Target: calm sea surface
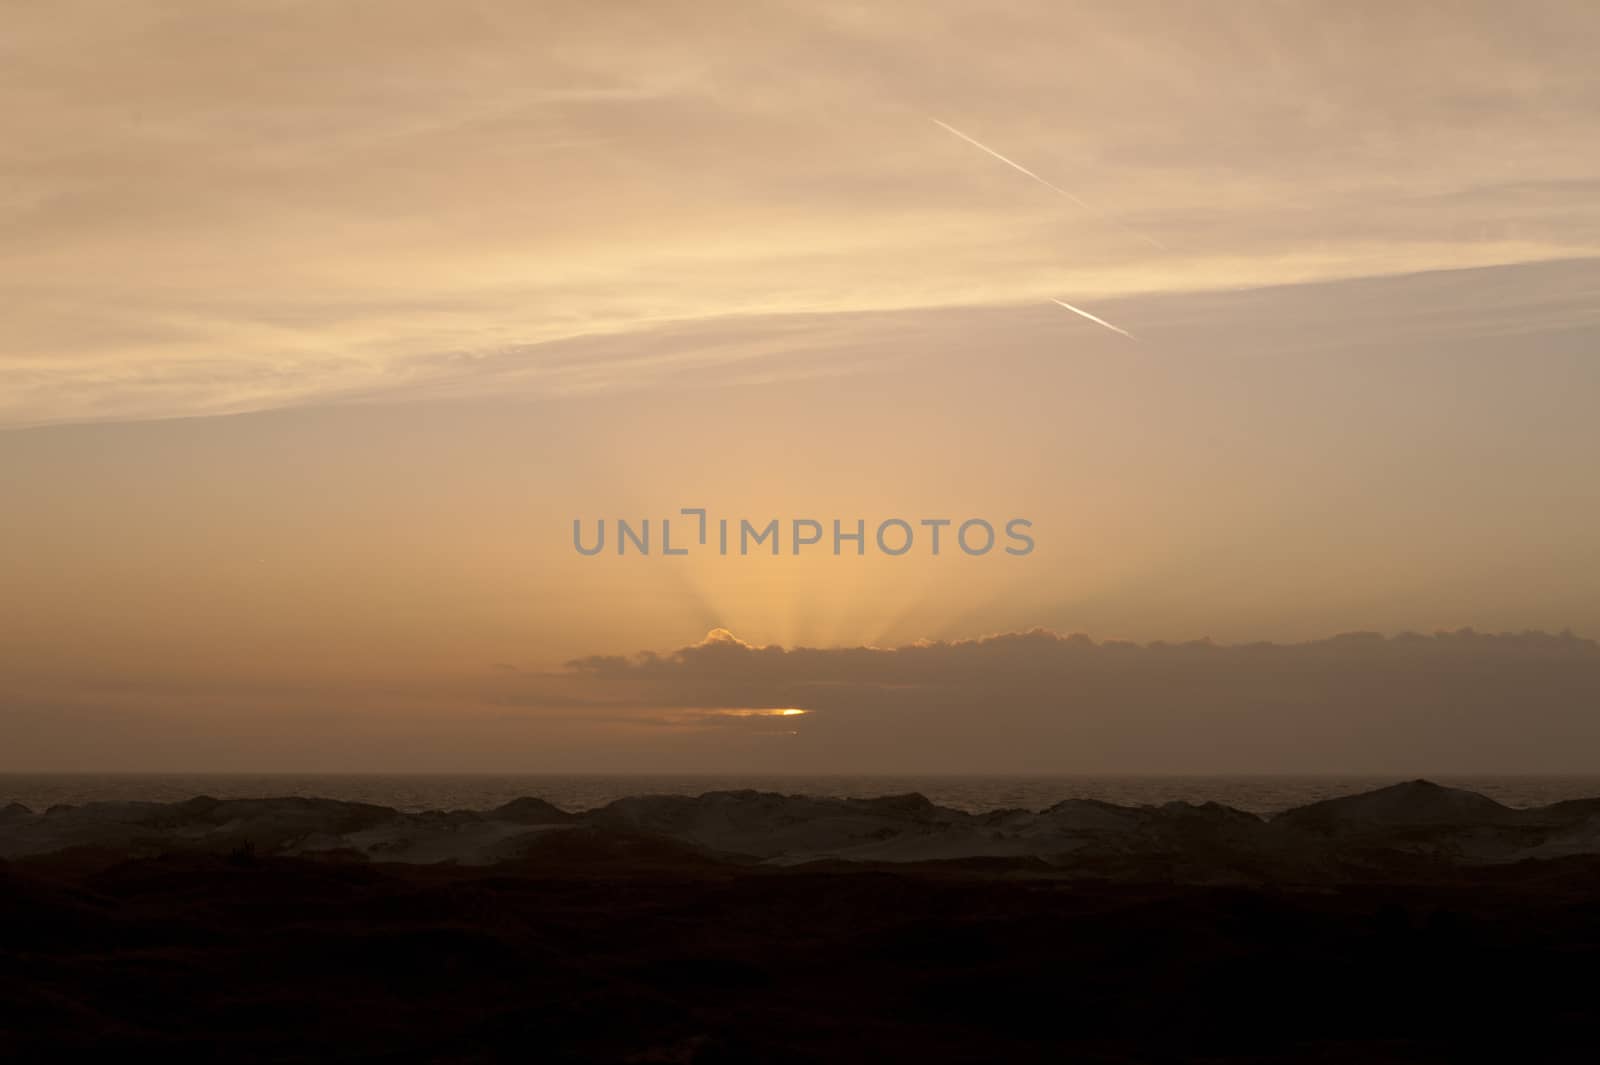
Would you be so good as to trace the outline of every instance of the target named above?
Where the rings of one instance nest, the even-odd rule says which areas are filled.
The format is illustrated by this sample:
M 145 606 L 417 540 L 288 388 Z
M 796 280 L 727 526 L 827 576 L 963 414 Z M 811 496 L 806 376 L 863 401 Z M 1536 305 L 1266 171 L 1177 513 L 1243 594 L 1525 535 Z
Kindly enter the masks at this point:
M 714 790 L 745 789 L 835 797 L 867 797 L 918 792 L 941 805 L 975 812 L 1003 808 L 1041 809 L 1066 798 L 1092 798 L 1126 805 L 1214 801 L 1263 815 L 1326 798 L 1356 793 L 1398 782 L 1400 777 L 1308 776 L 1108 777 L 861 776 L 413 775 L 0 774 L 0 806 L 16 801 L 32 809 L 105 800 L 177 801 L 203 794 L 219 798 L 302 796 L 368 802 L 410 811 L 429 809 L 489 809 L 521 796 L 538 796 L 572 812 L 597 807 L 620 797 L 653 794 L 695 795 Z M 1476 791 L 1511 806 L 1533 806 L 1573 798 L 1600 797 L 1600 776 L 1447 776 L 1429 778 L 1438 783 Z

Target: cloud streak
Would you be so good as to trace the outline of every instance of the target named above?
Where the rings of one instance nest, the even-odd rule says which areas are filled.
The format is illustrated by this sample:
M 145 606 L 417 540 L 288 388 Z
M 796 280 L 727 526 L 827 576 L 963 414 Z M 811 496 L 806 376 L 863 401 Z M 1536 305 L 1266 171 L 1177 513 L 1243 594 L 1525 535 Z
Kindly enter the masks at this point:
M 1070 191 L 1042 177 L 1033 171 L 937 118 L 930 118 L 934 123 L 952 134 L 1040 184 L 1062 196 L 1102 220 L 1121 229 L 1157 250 L 1168 251 L 1168 247 L 1155 239 L 1131 229 L 1110 215 L 1089 204 Z
M 1132 340 L 1138 340 L 1131 333 L 1067 302 L 1058 298 L 1052 297 L 1052 302 L 1086 319 Z
M 912 25 L 884 6 L 827 3 L 736 8 L 727 0 L 661 0 L 618 17 L 593 5 L 483 2 L 472 18 L 421 0 L 393 0 L 376 35 L 325 6 L 217 0 L 153 18 L 146 4 L 12 5 L 1 44 L 0 285 L 8 315 L 0 346 L 0 426 L 214 414 L 308 405 L 437 383 L 466 393 L 478 370 L 520 358 L 530 392 L 549 384 L 541 358 L 552 346 L 726 321 L 999 306 L 1069 291 L 1077 302 L 1572 258 L 1600 253 L 1600 103 L 1584 43 L 1600 32 L 1600 8 L 1582 3 L 1542 5 L 1538 20 L 1486 3 L 1455 13 L 1448 33 L 1397 4 L 1355 19 L 1331 1 L 1187 16 L 1153 0 L 1093 0 L 1073 6 L 1026 0 L 976 27 L 968 5 L 930 0 Z M 1050 195 L 994 196 L 994 162 L 1052 190 Z M 1071 158 L 1071 189 L 1047 179 L 1039 159 Z M 1128 241 L 1121 218 L 1161 236 Z M 592 387 L 638 384 L 625 374 Z

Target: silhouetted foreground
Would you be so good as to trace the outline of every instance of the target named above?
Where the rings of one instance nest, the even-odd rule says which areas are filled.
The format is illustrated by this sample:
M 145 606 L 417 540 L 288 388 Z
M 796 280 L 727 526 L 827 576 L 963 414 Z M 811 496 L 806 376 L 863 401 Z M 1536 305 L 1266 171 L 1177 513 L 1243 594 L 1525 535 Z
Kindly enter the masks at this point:
M 925 1062 L 1106 1061 L 1526 1062 L 1594 1060 L 1592 975 L 1600 964 L 1600 855 L 1492 861 L 1444 845 L 1458 836 L 1544 838 L 1565 814 L 1511 811 L 1418 783 L 1310 807 L 1261 824 L 1299 841 L 1294 861 L 1247 867 L 1259 841 L 1199 831 L 1186 843 L 1147 824 L 1120 855 L 1106 837 L 1068 861 L 1028 856 L 913 862 L 776 864 L 718 854 L 660 832 L 573 820 L 495 865 L 373 863 L 352 847 L 279 857 L 262 844 L 188 829 L 190 841 L 233 839 L 228 851 L 200 845 L 146 854 L 148 835 L 120 849 L 101 842 L 0 864 L 0 1058 L 32 1062 L 101 1054 L 155 1061 Z M 164 835 L 189 823 L 173 813 Z M 523 816 L 550 816 L 524 802 Z

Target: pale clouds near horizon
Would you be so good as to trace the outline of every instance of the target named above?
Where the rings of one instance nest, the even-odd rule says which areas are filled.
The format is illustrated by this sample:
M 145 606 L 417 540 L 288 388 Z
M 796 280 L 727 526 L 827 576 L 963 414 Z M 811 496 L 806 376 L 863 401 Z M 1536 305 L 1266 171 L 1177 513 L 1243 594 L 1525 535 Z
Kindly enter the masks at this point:
M 786 342 L 785 330 L 849 313 L 1038 303 L 1055 296 L 1098 311 L 1097 300 L 1586 257 L 1600 253 L 1600 86 L 1590 73 L 1600 9 L 1588 3 L 1484 4 L 1259 3 L 1197 8 L 1152 3 L 1006 4 L 57 2 L 5 1 L 0 53 L 0 276 L 7 312 L 0 348 L 0 425 L 225 413 L 399 392 L 412 395 L 574 388 L 572 339 L 618 337 L 632 355 L 576 376 L 585 390 L 740 364 Z M 928 118 L 949 122 L 1118 220 L 1110 225 L 937 128 Z M 663 333 L 747 321 L 748 347 L 659 344 Z M 1533 292 L 1520 312 L 1536 327 L 1541 309 Z M 1131 238 L 1124 226 L 1159 239 L 1168 252 Z

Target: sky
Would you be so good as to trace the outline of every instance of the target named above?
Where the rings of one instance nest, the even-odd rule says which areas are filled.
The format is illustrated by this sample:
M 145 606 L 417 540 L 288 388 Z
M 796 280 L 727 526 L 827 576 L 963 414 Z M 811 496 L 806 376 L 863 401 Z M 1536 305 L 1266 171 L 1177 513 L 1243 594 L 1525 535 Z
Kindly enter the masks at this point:
M 1218 9 L 1154 3 L 362 2 L 0 2 L 0 769 L 1227 771 L 1583 770 L 1600 628 L 1600 419 L 1600 194 L 1600 9 L 1589 3 L 1241 3 Z M 1030 521 L 1032 552 L 987 554 L 790 551 L 789 523 L 898 519 Z M 616 520 L 689 530 L 682 507 L 783 528 L 781 554 L 615 555 Z M 725 685 L 626 672 L 664 662 L 724 671 Z M 892 680 L 831 672 L 854 649 L 886 656 Z M 1470 680 L 1506 660 L 1533 675 L 1521 693 Z M 613 533 L 600 556 L 573 550 L 573 521 Z M 960 678 L 914 647 L 956 648 Z M 1203 639 L 1216 659 L 1163 657 Z M 1348 632 L 1385 633 L 1379 645 L 1327 642 Z

